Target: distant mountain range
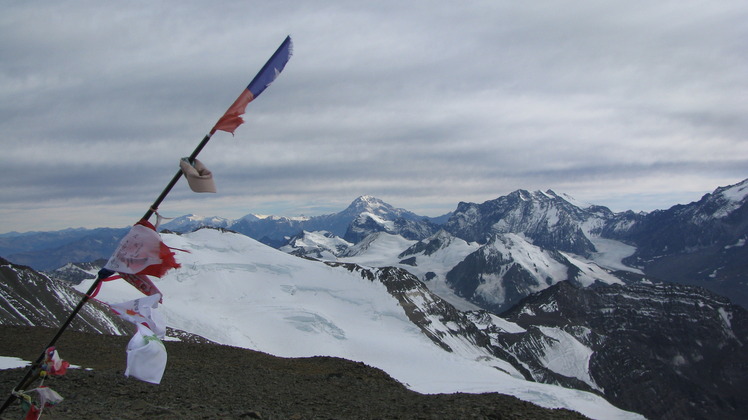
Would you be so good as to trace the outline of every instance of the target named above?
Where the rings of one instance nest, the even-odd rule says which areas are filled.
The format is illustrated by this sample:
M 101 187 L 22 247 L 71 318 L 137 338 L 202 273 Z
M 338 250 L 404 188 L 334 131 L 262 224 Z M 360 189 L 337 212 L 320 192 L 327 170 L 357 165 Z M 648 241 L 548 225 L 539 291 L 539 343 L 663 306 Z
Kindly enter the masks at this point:
M 260 217 L 251 214 L 235 220 L 217 217 L 181 216 L 161 226 L 162 230 L 184 233 L 203 227 L 225 228 L 243 234 L 292 254 L 331 260 L 351 258 L 377 239 L 373 234 L 380 233 L 397 236 L 412 243 L 413 249 L 399 249 L 391 261 L 381 261 L 419 272 L 418 264 L 446 242 L 464 248 L 469 245 L 471 253 L 463 255 L 442 273 L 428 271 L 421 273 L 421 279 L 442 282 L 463 298 L 496 311 L 504 310 L 526 295 L 566 279 L 578 278 L 584 283 L 584 266 L 571 260 L 599 260 L 612 252 L 628 252 L 621 265 L 621 258 L 601 265 L 605 268 L 633 271 L 657 280 L 702 286 L 748 308 L 748 203 L 748 179 L 737 184 L 719 188 L 695 202 L 649 213 L 613 212 L 606 207 L 578 203 L 571 197 L 553 192 L 517 190 L 505 196 L 479 204 L 460 202 L 454 212 L 435 218 L 423 217 L 403 209 L 398 209 L 371 196 L 361 196 L 339 213 L 304 218 Z M 71 262 L 87 262 L 109 257 L 127 229 L 102 228 L 0 235 L 0 254 L 12 262 L 50 271 Z M 518 258 L 523 253 L 531 258 Z
M 161 226 L 168 245 L 192 252 L 181 257 L 184 266 L 157 284 L 169 296 L 170 326 L 222 343 L 249 347 L 284 356 L 305 355 L 305 351 L 366 360 L 426 390 L 424 371 L 417 375 L 382 356 L 372 356 L 370 347 L 385 345 L 388 353 L 412 338 L 405 333 L 411 325 L 437 347 L 464 360 L 480 360 L 512 377 L 601 395 L 618 407 L 654 418 L 746 418 L 748 409 L 741 396 L 748 392 L 748 361 L 744 347 L 748 341 L 748 266 L 748 180 L 718 189 L 696 202 L 650 213 L 614 212 L 600 206 L 581 204 L 562 193 L 520 190 L 484 203 L 459 203 L 455 211 L 440 218 L 422 217 L 364 195 L 340 213 L 306 218 L 246 216 L 237 220 L 183 216 Z M 0 248 L 18 259 L 48 270 L 49 279 L 29 268 L 2 262 L 5 281 L 0 321 L 14 325 L 53 323 L 34 319 L 33 307 L 57 307 L 55 296 L 72 296 L 64 284 L 87 282 L 128 229 L 101 229 L 1 235 Z M 401 312 L 409 324 L 396 324 L 403 335 L 378 330 L 371 320 L 386 320 Z M 85 323 L 104 332 L 111 321 L 95 311 Z M 364 279 L 375 284 L 353 292 L 355 279 Z M 250 324 L 236 323 L 236 316 L 255 320 Z M 575 398 L 564 397 L 568 408 L 575 408 Z M 245 236 L 279 249 L 274 250 Z

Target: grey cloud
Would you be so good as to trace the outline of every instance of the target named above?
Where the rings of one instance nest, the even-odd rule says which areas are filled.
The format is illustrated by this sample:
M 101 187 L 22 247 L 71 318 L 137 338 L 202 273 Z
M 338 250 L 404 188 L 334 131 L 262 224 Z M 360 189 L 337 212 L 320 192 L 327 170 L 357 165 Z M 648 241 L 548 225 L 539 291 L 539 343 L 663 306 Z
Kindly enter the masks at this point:
M 745 78 L 748 7 L 740 1 L 661 3 L 643 2 L 487 2 L 459 6 L 452 2 L 220 2 L 200 3 L 18 3 L 7 5 L 0 20 L 0 50 L 11 59 L 0 61 L 0 125 L 5 137 L 0 163 L 12 175 L 0 188 L 4 203 L 0 230 L 45 228 L 26 216 L 52 214 L 65 213 L 64 223 L 117 226 L 132 222 L 127 212 L 146 207 L 175 171 L 177 158 L 188 154 L 287 34 L 295 38 L 295 55 L 273 87 L 252 103 L 235 137 L 219 132 L 200 157 L 218 177 L 219 195 L 197 200 L 181 187 L 169 198 L 174 211 L 217 208 L 210 213 L 233 217 L 255 211 L 294 214 L 343 206 L 360 194 L 374 194 L 401 207 L 438 213 L 453 209 L 458 201 L 487 200 L 519 188 L 556 190 L 618 208 L 652 209 L 745 179 L 748 165 L 747 125 L 748 83 Z M 112 219 L 85 210 L 107 205 Z

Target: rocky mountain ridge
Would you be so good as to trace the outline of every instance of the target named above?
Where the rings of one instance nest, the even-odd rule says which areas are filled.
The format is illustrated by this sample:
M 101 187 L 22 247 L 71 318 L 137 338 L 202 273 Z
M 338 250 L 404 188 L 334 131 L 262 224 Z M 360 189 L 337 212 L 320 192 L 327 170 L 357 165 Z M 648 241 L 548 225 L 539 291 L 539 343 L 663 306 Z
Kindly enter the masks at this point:
M 28 267 L 17 265 L 0 258 L 0 325 L 34 326 L 54 328 L 62 325 L 72 310 L 82 298 L 82 294 L 73 289 L 69 283 L 52 279 Z M 120 335 L 131 331 L 131 325 L 123 321 L 97 302 L 92 302 L 84 307 L 69 327 L 77 331 Z
M 584 372 L 580 365 L 588 368 L 579 378 L 604 394 L 610 401 L 623 408 L 635 408 L 649 418 L 707 418 L 738 419 L 748 417 L 748 405 L 743 397 L 748 387 L 748 356 L 745 351 L 748 338 L 748 311 L 704 289 L 666 283 L 634 281 L 623 284 L 596 283 L 589 287 L 580 287 L 571 282 L 562 282 L 528 297 L 501 316 L 526 329 L 527 333 L 518 340 L 516 336 L 497 334 L 496 340 L 508 347 L 508 351 L 532 366 L 554 367 L 559 372 Z M 574 358 L 558 359 L 563 354 L 570 355 L 569 348 L 581 349 Z M 661 401 L 667 400 L 666 404 L 653 403 L 654 394 Z M 651 401 L 645 407 L 641 401 Z

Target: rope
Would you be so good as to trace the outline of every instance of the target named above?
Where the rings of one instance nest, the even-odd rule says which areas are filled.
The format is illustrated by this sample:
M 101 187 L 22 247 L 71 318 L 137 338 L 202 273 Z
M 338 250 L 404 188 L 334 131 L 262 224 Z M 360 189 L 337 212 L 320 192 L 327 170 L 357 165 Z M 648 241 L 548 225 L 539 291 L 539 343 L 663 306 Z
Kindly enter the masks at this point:
M 156 214 L 157 218 L 155 226 L 155 230 L 158 231 L 158 228 L 162 221 L 163 220 L 171 220 L 174 218 L 168 218 L 161 215 L 154 209 L 152 209 L 155 214 Z

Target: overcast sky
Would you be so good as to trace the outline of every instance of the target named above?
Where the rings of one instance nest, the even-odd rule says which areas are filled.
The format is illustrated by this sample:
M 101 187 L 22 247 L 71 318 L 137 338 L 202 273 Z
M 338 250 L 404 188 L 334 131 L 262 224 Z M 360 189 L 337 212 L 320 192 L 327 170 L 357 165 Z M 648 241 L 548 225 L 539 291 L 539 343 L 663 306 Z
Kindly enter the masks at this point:
M 277 81 L 252 103 L 234 137 L 219 131 L 199 157 L 215 175 L 219 194 L 192 194 L 182 179 L 159 210 L 166 217 L 191 213 L 236 218 L 247 214 L 314 215 L 338 212 L 364 193 L 423 215 L 436 216 L 453 210 L 459 201 L 484 202 L 518 189 L 555 191 L 618 211 L 663 209 L 697 200 L 705 193 L 748 178 L 748 3 L 744 1 L 400 1 L 191 1 L 65 2 L 57 1 L 3 2 L 0 18 L 0 128 L 2 132 L 0 200 L 0 232 L 60 229 L 70 227 L 124 227 L 138 220 L 178 169 L 178 159 L 190 153 L 285 38 L 293 37 L 295 54 Z

